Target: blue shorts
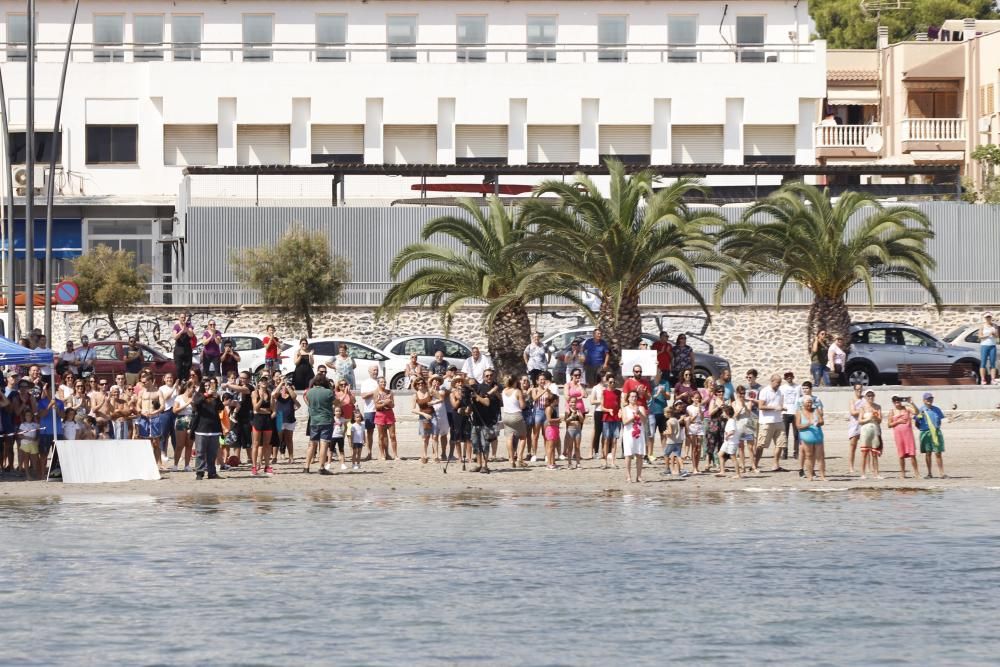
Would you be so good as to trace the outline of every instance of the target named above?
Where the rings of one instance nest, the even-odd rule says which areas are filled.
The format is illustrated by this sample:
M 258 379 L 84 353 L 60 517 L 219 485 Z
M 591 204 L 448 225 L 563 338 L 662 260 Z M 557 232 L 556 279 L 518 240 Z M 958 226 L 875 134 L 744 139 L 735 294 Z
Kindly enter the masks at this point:
M 375 412 L 365 412 L 364 417 L 365 429 L 370 432 L 375 430 L 376 426 L 375 421 Z
M 682 452 L 682 445 L 679 443 L 670 443 L 665 447 L 664 452 L 664 459 L 668 459 L 672 456 L 676 456 L 677 458 L 681 458 Z
M 980 364 L 982 369 L 987 370 L 992 369 L 997 367 L 997 345 L 980 345 Z
M 602 429 L 602 434 L 604 438 L 613 440 L 618 438 L 620 434 L 622 425 L 621 422 L 604 422 Z
M 153 417 L 140 416 L 136 418 L 136 422 L 140 438 L 160 438 L 162 435 L 162 426 L 163 422 L 161 414 Z
M 328 443 L 332 441 L 333 425 L 331 424 L 320 424 L 316 425 L 310 425 L 309 432 L 309 440 L 312 442 L 322 441 Z
M 526 409 L 522 411 L 522 416 L 526 426 L 533 426 L 535 423 L 534 413 L 533 409 Z

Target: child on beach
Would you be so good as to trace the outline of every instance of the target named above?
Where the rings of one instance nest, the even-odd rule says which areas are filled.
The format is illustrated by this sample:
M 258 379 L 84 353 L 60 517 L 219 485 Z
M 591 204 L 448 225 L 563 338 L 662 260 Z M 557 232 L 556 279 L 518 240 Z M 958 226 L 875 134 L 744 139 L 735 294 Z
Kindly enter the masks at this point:
M 548 392 L 544 410 L 545 418 L 544 436 L 546 452 L 546 459 L 547 469 L 552 470 L 556 470 L 556 453 L 559 446 L 560 436 L 560 428 L 561 420 L 558 413 L 558 397 Z
M 686 417 L 685 421 L 688 447 L 691 464 L 692 474 L 699 474 L 699 466 L 704 434 L 703 421 L 702 396 L 698 393 L 691 395 L 692 403 L 686 407 Z
M 352 459 L 352 471 L 359 471 L 361 468 L 361 457 L 365 442 L 365 436 L 366 434 L 363 414 L 359 411 L 355 411 L 354 418 L 354 422 L 351 427 Z
M 740 461 L 736 456 L 738 452 L 740 444 L 740 434 L 737 428 L 735 417 L 735 412 L 732 406 L 726 405 L 722 407 L 722 412 L 726 419 L 724 430 L 724 435 L 723 444 L 720 450 L 720 457 L 719 472 L 715 475 L 718 477 L 725 477 L 726 464 L 730 459 L 734 460 L 735 474 L 733 478 L 742 478 L 742 466 Z
M 944 473 L 943 466 L 944 438 L 940 428 L 945 416 L 940 408 L 933 404 L 934 395 L 927 391 L 923 396 L 923 404 L 914 420 L 919 432 L 919 442 L 920 452 L 926 454 L 926 466 L 927 472 L 924 479 L 932 479 L 932 453 L 935 457 L 940 478 L 948 478 Z
M 347 419 L 343 417 L 343 408 L 339 405 L 334 408 L 334 418 L 332 432 L 332 445 L 330 455 L 331 464 L 335 456 L 339 456 L 341 470 L 346 472 L 347 468 L 345 460 L 345 436 L 348 425 Z M 330 464 L 326 464 L 325 469 L 330 470 Z
M 65 440 L 73 440 L 82 439 L 79 434 L 81 429 L 81 423 L 76 421 L 77 414 L 75 409 L 71 407 L 65 409 L 63 425 L 63 432 Z
M 39 468 L 39 449 L 38 438 L 41 426 L 34 420 L 34 415 L 29 408 L 23 411 L 17 433 L 17 439 L 19 443 L 19 447 L 26 460 L 25 468 L 26 478 L 29 481 L 36 479 L 36 475 Z
M 664 459 L 667 474 L 683 475 L 682 462 L 682 447 L 685 437 L 680 418 L 684 413 L 685 407 L 681 402 L 670 408 L 663 436 L 665 442 Z
M 584 415 L 580 410 L 582 401 L 572 400 L 567 402 L 567 410 L 565 418 L 566 428 L 566 456 L 569 461 L 569 469 L 578 469 L 581 458 L 581 448 L 582 428 L 584 419 Z

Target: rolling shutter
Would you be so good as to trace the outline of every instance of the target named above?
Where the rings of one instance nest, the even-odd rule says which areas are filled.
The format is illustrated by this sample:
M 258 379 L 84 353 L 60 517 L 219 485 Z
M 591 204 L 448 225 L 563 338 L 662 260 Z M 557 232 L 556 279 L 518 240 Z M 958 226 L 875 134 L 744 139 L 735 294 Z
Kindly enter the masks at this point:
M 385 125 L 384 130 L 384 155 L 383 160 L 385 164 L 437 164 L 436 125 Z
M 529 126 L 527 131 L 528 145 L 528 163 L 567 163 L 578 164 L 580 155 L 579 142 L 579 125 L 560 125 L 558 126 Z
M 719 125 L 675 125 L 672 129 L 672 163 L 677 164 L 721 164 L 723 160 L 723 127 Z
M 456 158 L 474 159 L 479 158 L 507 158 L 508 152 L 508 139 L 507 126 L 501 125 L 456 125 Z
M 651 128 L 647 125 L 600 125 L 599 130 L 599 155 L 604 156 L 608 155 L 631 156 L 649 156 L 651 152 Z
M 218 161 L 217 125 L 163 125 L 163 153 L 164 165 L 178 166 L 197 165 L 216 165 Z
M 239 125 L 237 129 L 237 165 L 288 165 L 290 160 L 290 130 L 288 125 Z
M 312 125 L 311 130 L 311 155 L 364 155 L 364 125 Z
M 795 156 L 795 125 L 745 125 L 744 130 L 744 156 Z

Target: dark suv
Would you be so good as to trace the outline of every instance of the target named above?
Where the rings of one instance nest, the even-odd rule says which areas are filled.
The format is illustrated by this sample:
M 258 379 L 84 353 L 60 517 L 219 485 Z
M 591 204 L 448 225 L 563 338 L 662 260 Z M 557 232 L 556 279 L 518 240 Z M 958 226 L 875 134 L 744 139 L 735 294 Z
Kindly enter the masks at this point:
M 856 322 L 849 327 L 850 343 L 845 369 L 851 384 L 859 383 L 865 385 L 897 383 L 900 364 L 953 364 L 962 368 L 963 373 L 976 378 L 980 361 L 970 349 L 947 344 L 928 332 L 904 323 L 886 322 Z

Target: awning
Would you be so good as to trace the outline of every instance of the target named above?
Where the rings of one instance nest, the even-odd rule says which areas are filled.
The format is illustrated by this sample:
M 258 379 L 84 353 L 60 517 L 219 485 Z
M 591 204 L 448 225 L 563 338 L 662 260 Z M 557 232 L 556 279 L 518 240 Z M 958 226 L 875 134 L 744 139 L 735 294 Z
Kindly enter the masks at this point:
M 879 91 L 875 88 L 833 88 L 828 90 L 827 97 L 827 103 L 830 105 L 879 105 Z
M 53 218 L 53 232 L 52 255 L 54 259 L 64 259 L 76 257 L 82 255 L 82 219 L 59 219 Z M 46 219 L 36 219 L 34 226 L 34 256 L 38 259 L 44 259 L 46 243 L 45 239 Z M 23 219 L 15 219 L 14 242 L 15 257 L 21 259 L 25 258 L 25 225 Z M 4 241 L 3 250 L 8 249 Z

